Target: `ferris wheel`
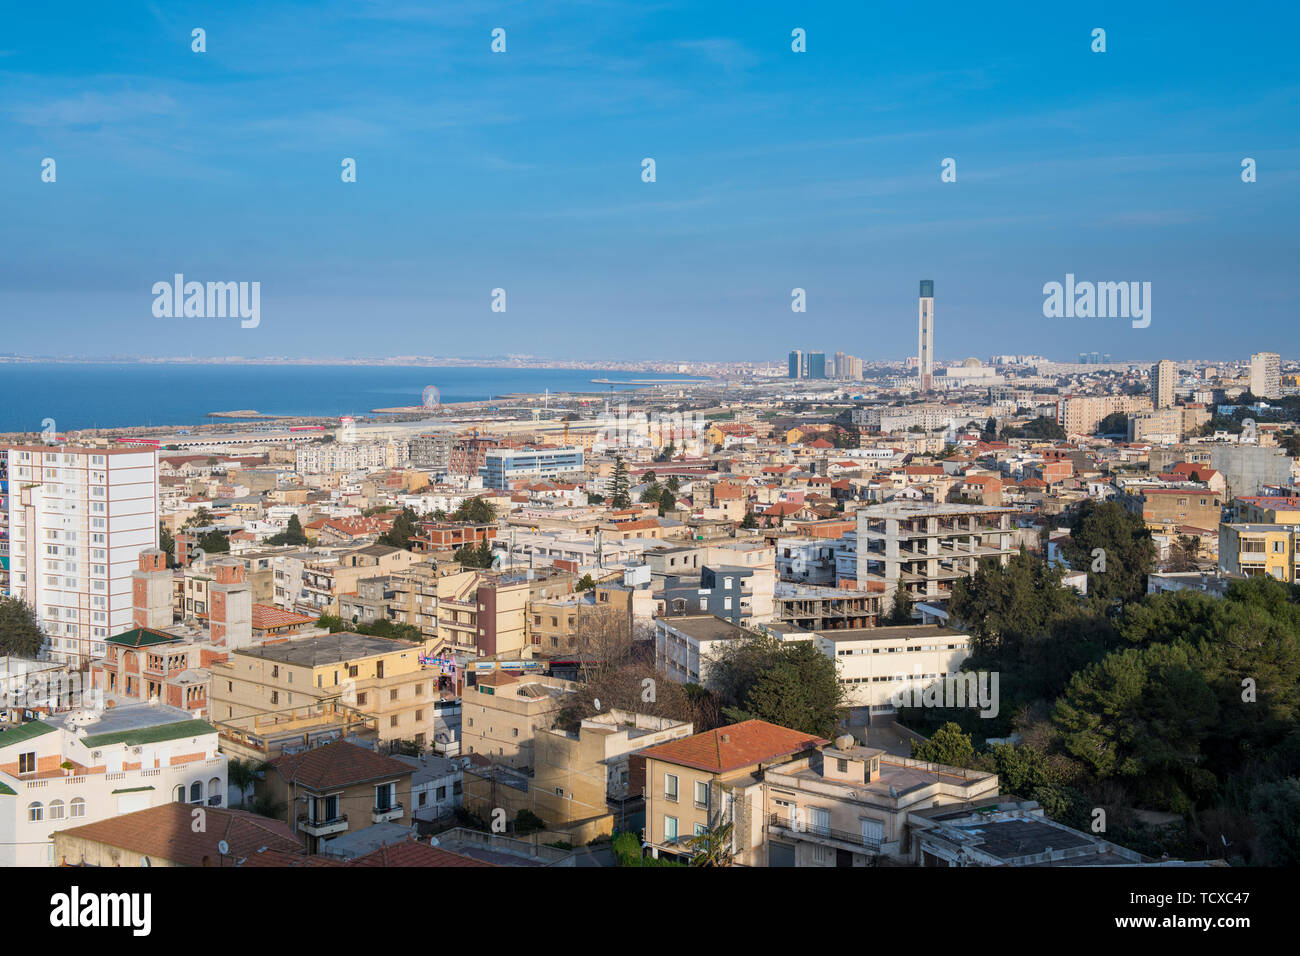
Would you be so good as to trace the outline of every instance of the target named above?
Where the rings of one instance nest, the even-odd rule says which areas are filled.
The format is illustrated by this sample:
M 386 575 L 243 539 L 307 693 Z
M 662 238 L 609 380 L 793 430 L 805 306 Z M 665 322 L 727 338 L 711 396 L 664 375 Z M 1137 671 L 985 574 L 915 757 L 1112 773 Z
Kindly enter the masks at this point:
M 441 406 L 441 400 L 440 393 L 437 387 L 430 385 L 423 390 L 422 401 L 423 407 L 430 410 L 438 410 Z

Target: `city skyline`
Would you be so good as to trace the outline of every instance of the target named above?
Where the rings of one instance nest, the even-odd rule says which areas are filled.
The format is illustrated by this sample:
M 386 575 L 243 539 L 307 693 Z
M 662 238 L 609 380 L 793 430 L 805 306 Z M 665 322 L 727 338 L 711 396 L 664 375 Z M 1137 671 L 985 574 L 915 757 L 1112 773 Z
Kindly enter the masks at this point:
M 50 355 L 54 339 L 96 354 L 306 355 L 335 338 L 349 355 L 482 354 L 471 342 L 485 331 L 541 358 L 571 356 L 576 332 L 592 361 L 625 352 L 663 361 L 687 351 L 741 361 L 772 361 L 795 326 L 858 356 L 910 355 L 914 275 L 932 276 L 943 288 L 939 360 L 999 350 L 1067 357 L 1093 349 L 1145 363 L 1181 350 L 1210 353 L 1224 322 L 1233 322 L 1241 353 L 1300 351 L 1294 324 L 1298 133 L 1285 45 L 1297 13 L 1283 8 L 1268 33 L 1193 6 L 1172 20 L 1156 12 L 1101 8 L 1088 19 L 1029 7 L 1009 20 L 960 11 L 805 12 L 759 3 L 742 18 L 675 5 L 612 5 L 599 17 L 556 4 L 435 12 L 380 3 L 266 10 L 255 26 L 250 11 L 185 6 L 121 12 L 74 4 L 81 30 L 68 38 L 59 12 L 16 12 L 0 60 L 11 106 L 0 115 L 3 233 L 14 253 L 0 268 L 0 308 L 9 320 L 10 350 Z M 1151 283 L 1153 322 L 1141 330 L 1120 319 L 1044 319 L 1043 287 L 1070 274 L 1087 281 Z M 205 282 L 261 283 L 261 323 L 154 316 L 152 287 L 177 273 Z M 632 349 L 600 329 L 655 329 Z M 1217 55 L 1193 60 L 1178 51 L 1197 48 L 1212 28 Z M 807 313 L 790 312 L 792 289 L 806 291 Z M 506 53 L 490 51 L 494 28 L 507 30 Z M 356 183 L 341 182 L 340 163 L 355 159 Z M 806 30 L 806 53 L 790 49 L 793 29 Z M 205 29 L 206 52 L 191 51 L 193 28 Z M 1092 51 L 1094 28 L 1107 30 L 1107 51 Z M 506 290 L 507 311 L 492 312 L 493 289 Z M 897 39 L 925 33 L 924 55 Z M 57 180 L 42 182 L 43 160 L 57 161 Z M 1257 181 L 1242 182 L 1243 159 L 1256 163 Z M 656 160 L 655 182 L 642 181 L 644 158 Z

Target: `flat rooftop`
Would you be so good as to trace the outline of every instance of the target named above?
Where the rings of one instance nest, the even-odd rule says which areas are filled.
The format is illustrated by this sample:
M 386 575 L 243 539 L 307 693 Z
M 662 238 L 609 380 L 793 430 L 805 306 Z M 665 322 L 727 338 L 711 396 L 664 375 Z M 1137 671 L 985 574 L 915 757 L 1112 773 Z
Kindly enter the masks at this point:
M 236 650 L 232 654 L 257 657 L 281 663 L 303 666 L 318 666 L 342 663 L 346 661 L 405 651 L 419 651 L 419 645 L 349 632 L 340 633 L 292 640 L 282 643 L 257 646 Z
M 928 638 L 968 638 L 968 634 L 954 629 L 937 625 L 903 625 L 870 628 L 816 632 L 818 637 L 835 643 L 880 640 L 912 640 Z
M 125 704 L 103 711 L 95 722 L 84 724 L 87 737 L 96 737 L 111 734 L 127 734 L 131 731 L 146 730 L 152 727 L 160 727 L 170 723 L 184 723 L 195 721 L 194 713 L 164 704 Z M 46 723 L 72 731 L 77 729 L 77 724 L 70 723 L 80 712 L 74 710 L 64 714 L 54 714 Z M 217 728 L 209 727 L 207 732 L 211 733 Z
M 683 633 L 698 641 L 708 641 L 727 640 L 751 637 L 750 632 L 732 623 L 712 615 L 681 615 L 661 618 L 657 620 L 665 625 Z

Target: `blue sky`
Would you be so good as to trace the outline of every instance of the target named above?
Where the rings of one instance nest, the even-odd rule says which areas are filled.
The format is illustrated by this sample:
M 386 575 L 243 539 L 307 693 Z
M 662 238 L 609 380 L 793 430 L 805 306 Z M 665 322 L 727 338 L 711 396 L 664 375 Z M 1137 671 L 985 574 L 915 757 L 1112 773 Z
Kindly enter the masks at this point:
M 914 351 L 917 280 L 936 281 L 936 350 L 941 360 L 1019 351 L 1070 359 L 1086 348 L 1126 359 L 1240 357 L 1265 348 L 1300 358 L 1300 82 L 1294 45 L 1300 21 L 1296 3 L 1222 4 L 864 4 L 593 2 L 262 2 L 26 5 L 10 8 L 0 40 L 0 305 L 6 352 L 29 354 L 373 355 L 526 353 L 555 358 L 778 359 L 794 346 L 892 360 Z M 1143 330 L 1116 319 L 1044 319 L 1042 286 L 1069 273 L 1083 280 L 1152 282 L 1152 324 Z M 243 330 L 236 319 L 155 319 L 151 286 L 178 272 L 197 280 L 261 282 L 261 325 Z M 808 313 L 790 312 L 791 288 L 807 289 Z M 357 159 L 358 182 L 340 182 L 341 158 Z M 207 30 L 207 53 L 190 52 L 192 28 Z M 1240 162 L 1257 160 L 1258 182 L 1241 183 Z M 57 160 L 57 182 L 41 183 L 42 158 Z M 507 53 L 489 51 L 494 27 L 506 29 Z M 957 160 L 957 182 L 939 181 L 944 157 Z M 807 30 L 807 53 L 790 51 L 793 28 Z M 1106 29 L 1107 52 L 1090 51 L 1092 28 Z M 489 311 L 494 287 L 506 289 L 507 312 Z M 656 159 L 657 182 L 641 182 L 642 158 Z

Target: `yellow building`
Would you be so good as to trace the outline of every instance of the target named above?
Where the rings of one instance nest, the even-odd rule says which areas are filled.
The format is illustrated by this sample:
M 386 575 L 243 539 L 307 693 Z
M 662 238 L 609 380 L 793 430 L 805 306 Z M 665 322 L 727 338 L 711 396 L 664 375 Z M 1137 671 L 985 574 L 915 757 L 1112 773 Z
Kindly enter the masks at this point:
M 1252 496 L 1235 498 L 1238 520 L 1247 523 L 1272 524 L 1294 526 L 1300 525 L 1300 497 Z
M 263 779 L 255 784 L 255 794 L 269 799 L 278 809 L 278 814 L 306 844 L 310 853 L 327 852 L 328 841 L 342 834 L 389 822 L 405 825 L 411 824 L 413 766 L 345 741 L 337 741 L 299 753 L 282 755 L 270 762 Z
M 1300 580 L 1296 572 L 1297 553 L 1296 546 L 1296 526 L 1280 524 L 1224 524 L 1219 525 L 1219 566 L 1222 571 L 1250 576 L 1266 575 L 1280 581 L 1289 582 Z
M 646 805 L 645 843 L 652 855 L 689 856 L 693 853 L 686 844 L 696 836 L 732 823 L 732 862 L 742 865 L 762 865 L 766 828 L 766 812 L 761 771 L 767 766 L 784 763 L 829 742 L 823 739 L 759 720 L 748 720 L 650 748 L 633 757 L 634 766 L 643 766 L 643 776 Z
M 433 740 L 434 703 L 438 698 L 436 671 L 425 671 L 419 663 L 420 648 L 413 644 L 347 632 L 237 649 L 225 660 L 211 666 L 211 715 L 224 734 L 255 746 L 285 727 L 302 727 L 305 734 L 315 724 L 362 720 L 381 742 L 402 739 L 424 746 Z
M 477 754 L 516 769 L 534 766 L 534 739 L 536 734 L 553 726 L 560 710 L 574 693 L 575 683 L 561 679 L 530 675 L 517 677 L 498 670 L 479 677 L 475 687 L 466 689 L 462 698 L 461 753 L 466 756 Z

